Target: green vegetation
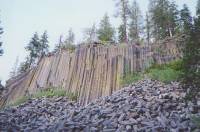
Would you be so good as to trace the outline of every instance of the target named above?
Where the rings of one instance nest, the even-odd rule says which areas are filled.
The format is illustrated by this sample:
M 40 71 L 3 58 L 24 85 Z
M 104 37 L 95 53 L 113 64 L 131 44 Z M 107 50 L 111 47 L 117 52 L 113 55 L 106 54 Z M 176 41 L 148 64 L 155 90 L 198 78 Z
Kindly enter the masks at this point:
M 157 65 L 156 64 L 151 67 L 145 71 L 146 75 L 152 79 L 161 81 L 165 83 L 170 83 L 172 81 L 176 81 L 180 80 L 180 79 L 182 75 L 182 60 L 177 60 L 179 61 L 174 61 L 167 64 Z
M 17 106 L 24 103 L 31 98 L 27 96 L 23 96 L 23 97 L 18 98 L 16 101 L 10 104 L 7 105 L 9 106 Z
M 200 117 L 194 117 L 196 116 L 192 117 L 192 121 L 197 127 L 198 128 L 200 129 Z
M 182 78 L 183 70 L 182 72 L 182 67 L 183 63 L 182 60 L 177 60 L 179 61 L 174 61 L 167 64 L 164 64 L 160 65 L 156 64 L 147 69 L 144 73 L 131 73 L 127 74 L 121 78 L 120 84 L 123 86 L 126 85 L 133 83 L 144 78 L 144 76 L 146 76 L 152 79 L 162 81 L 160 82 L 169 83 L 172 81 L 178 81 Z
M 177 81 L 180 77 L 182 72 L 181 71 L 177 71 L 168 67 L 165 67 L 161 69 L 152 69 L 148 72 L 150 73 L 147 73 L 148 77 L 152 78 L 150 79 L 158 80 L 165 83 L 170 83 L 172 81 Z
M 77 93 L 67 92 L 65 92 L 67 91 L 61 88 L 49 88 L 44 90 L 39 91 L 34 94 L 30 96 L 24 96 L 19 98 L 14 102 L 9 105 L 13 106 L 17 106 L 21 104 L 26 102 L 29 99 L 36 98 L 34 99 L 40 98 L 47 97 L 45 98 L 60 97 L 67 97 L 71 100 L 73 101 L 77 101 L 78 95 Z
M 77 46 L 70 44 L 66 44 L 68 45 L 64 45 L 63 48 L 69 51 L 71 52 L 69 53 L 73 53 L 75 51 L 76 47 Z
M 2 56 L 3 53 L 2 44 L 3 42 L 0 41 L 0 56 Z M 0 35 L 3 34 L 3 28 L 2 27 L 0 27 Z M 0 37 L 2 37 L 0 36 Z
M 61 97 L 66 95 L 66 91 L 62 89 L 54 88 L 50 88 L 48 89 L 39 91 L 32 95 L 33 98 L 40 98 L 45 97 L 49 98 L 54 97 Z
M 120 83 L 122 86 L 125 86 L 138 81 L 139 79 L 140 81 L 143 77 L 144 76 L 140 73 L 129 73 L 127 74 L 120 79 L 121 80 Z
M 200 7 L 197 6 L 196 15 L 196 17 L 195 17 L 186 23 L 186 29 L 188 37 L 186 43 L 184 52 L 183 65 L 184 72 L 183 81 L 183 88 L 187 91 L 187 95 L 186 99 L 188 100 L 192 100 L 196 101 L 199 97 L 200 93 L 200 58 L 200 35 Z M 200 0 L 198 0 L 198 5 L 200 5 Z

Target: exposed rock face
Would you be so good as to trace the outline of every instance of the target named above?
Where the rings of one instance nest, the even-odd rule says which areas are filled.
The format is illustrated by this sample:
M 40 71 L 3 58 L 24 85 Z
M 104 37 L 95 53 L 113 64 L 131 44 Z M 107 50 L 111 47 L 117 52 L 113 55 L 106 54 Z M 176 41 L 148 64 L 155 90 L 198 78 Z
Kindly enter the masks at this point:
M 110 95 L 112 92 L 120 89 L 120 79 L 124 74 L 126 72 L 142 71 L 148 67 L 154 62 L 159 63 L 165 63 L 170 61 L 181 57 L 181 53 L 176 50 L 180 48 L 176 48 L 177 41 L 174 39 L 170 39 L 157 45 L 162 48 L 166 44 L 169 49 L 168 51 L 166 48 L 164 53 L 157 51 L 157 47 L 153 48 L 134 45 L 112 45 L 108 46 L 100 45 L 95 45 L 81 46 L 74 51 L 74 52 L 63 50 L 58 53 L 44 57 L 40 61 L 37 66 L 31 70 L 8 81 L 6 86 L 7 90 L 2 98 L 0 98 L 0 105 L 5 104 L 5 98 L 7 99 L 7 103 L 12 102 L 17 98 L 26 94 L 31 94 L 43 88 L 52 87 L 63 87 L 68 91 L 77 93 L 79 96 L 79 103 L 83 105 L 88 104 L 90 101 L 100 97 Z M 174 47 L 171 50 L 170 47 Z
M 146 79 L 115 92 L 111 95 L 97 100 L 85 106 L 80 106 L 74 102 L 70 102 L 65 98 L 61 98 L 34 100 L 30 100 L 26 103 L 14 108 L 8 108 L 0 112 L 0 130 L 14 130 L 18 131 L 22 130 L 29 131 L 77 131 L 93 132 L 98 131 L 108 132 L 122 131 L 147 132 L 151 131 L 156 132 L 169 132 L 167 131 L 175 132 L 182 131 L 180 132 L 200 131 L 200 130 L 191 120 L 192 116 L 200 117 L 200 104 L 195 104 L 191 103 L 186 104 L 183 99 L 185 95 L 177 82 L 167 85 L 165 85 L 157 81 L 153 81 L 149 79 Z

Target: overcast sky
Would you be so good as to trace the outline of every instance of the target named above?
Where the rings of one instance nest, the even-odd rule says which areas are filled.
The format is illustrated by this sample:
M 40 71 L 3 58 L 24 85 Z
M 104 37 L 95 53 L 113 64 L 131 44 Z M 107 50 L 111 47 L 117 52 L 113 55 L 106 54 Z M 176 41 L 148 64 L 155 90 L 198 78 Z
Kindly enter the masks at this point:
M 120 20 L 115 18 L 114 16 L 116 9 L 114 0 L 0 0 L 0 15 L 1 25 L 4 29 L 4 33 L 1 39 L 3 42 L 3 46 L 5 54 L 0 58 L 0 78 L 4 83 L 9 77 L 9 73 L 14 65 L 17 56 L 19 56 L 19 60 L 22 61 L 26 55 L 26 52 L 24 48 L 32 37 L 34 32 L 41 34 L 46 30 L 47 30 L 49 37 L 50 44 L 51 50 L 58 41 L 61 34 L 66 35 L 69 28 L 72 28 L 75 33 L 75 37 L 77 43 L 83 39 L 83 30 L 88 27 L 90 27 L 94 23 L 98 23 L 106 12 L 111 18 L 111 22 L 116 28 L 119 24 Z M 195 13 L 196 0 L 175 0 L 180 9 L 185 2 L 188 5 L 193 14 Z M 147 10 L 148 0 L 137 0 L 143 13 Z

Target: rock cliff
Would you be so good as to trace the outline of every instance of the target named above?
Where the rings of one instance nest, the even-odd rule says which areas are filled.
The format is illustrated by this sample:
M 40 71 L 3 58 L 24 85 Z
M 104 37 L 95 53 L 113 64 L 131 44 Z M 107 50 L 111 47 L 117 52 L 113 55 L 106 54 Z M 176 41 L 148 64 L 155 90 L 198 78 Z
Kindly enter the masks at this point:
M 142 71 L 152 65 L 152 63 L 165 63 L 178 58 L 181 58 L 180 45 L 184 43 L 180 39 L 170 38 L 153 45 L 151 46 L 139 46 L 134 44 L 128 45 L 107 45 L 95 44 L 78 46 L 74 51 L 70 50 L 61 50 L 56 53 L 43 57 L 39 61 L 37 66 L 31 69 L 27 72 L 23 74 L 11 79 L 7 81 L 6 89 L 0 99 L 0 107 L 6 104 L 14 101 L 15 99 L 28 94 L 31 94 L 41 89 L 52 87 L 61 87 L 65 89 L 70 92 L 78 93 L 78 102 L 83 105 L 87 104 L 91 101 L 102 96 L 106 96 L 111 94 L 112 92 L 120 89 L 120 79 L 125 73 L 129 72 Z

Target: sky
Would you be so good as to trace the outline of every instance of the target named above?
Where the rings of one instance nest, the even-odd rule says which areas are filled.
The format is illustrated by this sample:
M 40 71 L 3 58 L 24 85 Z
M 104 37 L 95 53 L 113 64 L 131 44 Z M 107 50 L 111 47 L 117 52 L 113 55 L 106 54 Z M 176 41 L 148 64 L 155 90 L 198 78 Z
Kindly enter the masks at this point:
M 115 6 L 115 0 L 0 0 L 0 19 L 1 21 L 0 26 L 4 28 L 4 33 L 0 39 L 3 43 L 4 55 L 0 57 L 0 80 L 2 80 L 4 85 L 7 79 L 9 79 L 9 74 L 15 64 L 16 58 L 18 57 L 20 62 L 22 62 L 27 54 L 26 50 L 24 48 L 29 42 L 34 33 L 37 32 L 41 35 L 46 29 L 49 37 L 49 45 L 52 50 L 58 42 L 60 34 L 61 35 L 65 36 L 70 28 L 72 28 L 75 34 L 76 43 L 79 43 L 84 37 L 83 33 L 84 29 L 90 27 L 95 23 L 98 25 L 99 21 L 101 20 L 105 13 L 109 14 L 111 23 L 116 27 L 120 24 L 120 19 L 114 17 L 116 9 Z M 185 2 L 192 12 L 193 16 L 195 14 L 196 0 L 174 0 L 180 9 Z M 148 4 L 148 0 L 138 0 L 139 5 L 141 10 L 143 14 L 147 11 Z

